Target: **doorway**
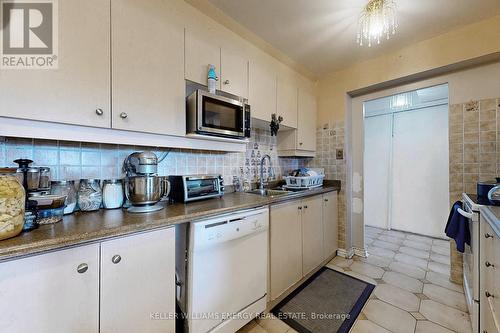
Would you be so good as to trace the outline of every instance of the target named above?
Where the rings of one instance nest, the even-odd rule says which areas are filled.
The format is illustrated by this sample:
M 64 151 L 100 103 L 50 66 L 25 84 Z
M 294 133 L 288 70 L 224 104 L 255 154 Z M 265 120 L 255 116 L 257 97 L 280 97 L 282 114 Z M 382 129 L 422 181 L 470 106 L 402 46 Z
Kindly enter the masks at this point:
M 447 219 L 449 202 L 449 154 L 448 131 L 448 85 L 444 84 L 397 94 L 363 102 L 364 130 L 364 154 L 363 179 L 364 225 L 390 230 L 394 229 L 434 237 L 444 237 L 443 222 Z

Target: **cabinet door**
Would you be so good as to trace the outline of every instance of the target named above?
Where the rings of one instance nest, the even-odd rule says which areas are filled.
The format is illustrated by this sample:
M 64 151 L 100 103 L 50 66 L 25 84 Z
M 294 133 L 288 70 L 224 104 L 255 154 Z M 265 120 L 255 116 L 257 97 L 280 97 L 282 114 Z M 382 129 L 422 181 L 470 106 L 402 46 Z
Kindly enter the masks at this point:
M 248 98 L 248 59 L 241 53 L 230 48 L 221 48 L 221 90 L 228 93 L 241 97 Z
M 0 332 L 19 333 L 33 332 L 42 333 L 97 333 L 99 328 L 99 244 L 94 244 L 6 262 L 0 264 L 0 311 L 2 320 L 0 320 Z M 83 264 L 88 265 L 85 271 Z M 81 273 L 77 271 L 79 265 Z
M 179 22 L 173 2 L 158 0 L 141 1 L 137 0 L 112 0 L 111 8 L 112 26 L 112 68 L 113 88 L 112 92 L 113 112 L 112 128 L 152 133 L 175 135 L 185 135 L 185 94 L 184 71 L 184 32 L 183 25 Z
M 323 241 L 323 218 L 322 209 L 323 205 L 321 196 L 314 196 L 302 200 L 302 237 L 303 259 L 303 274 L 305 275 L 315 268 L 319 266 L 323 260 L 324 256 Z
M 300 217 L 301 213 L 299 200 L 278 205 L 271 206 L 270 215 L 270 268 L 271 300 L 274 300 L 290 287 L 302 278 L 302 235 Z
M 270 67 L 257 62 L 251 62 L 249 68 L 249 102 L 251 106 L 251 116 L 254 118 L 266 121 L 271 121 L 271 114 L 276 113 L 276 88 L 277 80 L 275 72 Z
M 203 33 L 198 33 L 186 28 L 185 35 L 185 79 L 207 86 L 208 65 L 214 65 L 216 68 L 216 72 L 219 78 L 216 89 L 220 90 L 220 55 L 220 47 L 216 40 L 213 33 L 209 30 Z
M 338 213 L 337 192 L 331 192 L 323 195 L 323 217 L 324 239 L 324 259 L 328 258 L 335 253 L 338 248 Z
M 175 313 L 175 228 L 170 228 L 107 241 L 101 244 L 101 264 L 100 315 L 100 333 L 137 333 L 166 333 L 175 331 L 175 321 L 167 318 Z M 155 314 L 159 315 L 160 320 L 153 319 Z
M 277 84 L 277 114 L 282 116 L 283 120 L 282 124 L 289 127 L 293 128 L 297 128 L 297 101 L 298 90 L 296 85 L 291 79 L 287 79 L 280 77 Z
M 58 2 L 58 69 L 27 70 L 0 70 L 0 116 L 100 127 L 111 127 L 110 92 L 110 33 L 109 0 L 65 0 Z
M 299 89 L 298 102 L 298 113 L 297 136 L 297 149 L 303 150 L 316 151 L 316 98 L 312 93 L 304 89 Z

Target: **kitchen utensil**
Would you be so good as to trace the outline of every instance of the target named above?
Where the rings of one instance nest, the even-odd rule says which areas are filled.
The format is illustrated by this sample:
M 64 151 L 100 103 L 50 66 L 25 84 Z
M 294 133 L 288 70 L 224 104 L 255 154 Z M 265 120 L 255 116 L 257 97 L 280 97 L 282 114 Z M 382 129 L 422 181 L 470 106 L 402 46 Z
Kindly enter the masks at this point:
M 26 197 L 24 188 L 23 187 L 16 176 L 16 169 L 11 169 L 5 168 L 0 170 L 0 240 L 6 239 L 18 235 L 22 230 L 24 224 L 25 204 Z
M 51 183 L 50 194 L 55 195 L 66 196 L 65 204 L 66 206 L 64 210 L 64 215 L 71 214 L 75 211 L 77 203 L 77 193 L 75 185 L 75 181 L 71 180 L 64 180 L 60 181 L 52 181 Z
M 161 178 L 157 176 L 139 175 L 135 176 L 126 177 L 125 186 L 125 192 L 127 199 L 131 202 L 132 206 L 127 210 L 130 212 L 138 212 L 157 211 L 164 207 L 160 205 L 156 205 L 161 199 L 162 190 L 163 184 Z
M 99 179 L 81 179 L 79 188 L 78 193 L 78 204 L 81 211 L 94 211 L 99 210 L 102 202 L 102 192 Z
M 157 173 L 158 158 L 153 152 L 147 151 L 142 152 L 135 152 L 131 154 L 125 159 L 123 168 L 127 175 L 127 176 L 142 175 L 156 175 Z
M 39 170 L 40 175 L 39 178 L 39 182 L 38 189 L 41 190 L 50 190 L 51 182 L 51 172 L 49 167 L 40 167 Z
M 122 179 L 108 179 L 103 181 L 103 205 L 105 209 L 114 209 L 122 207 L 124 200 L 124 192 Z

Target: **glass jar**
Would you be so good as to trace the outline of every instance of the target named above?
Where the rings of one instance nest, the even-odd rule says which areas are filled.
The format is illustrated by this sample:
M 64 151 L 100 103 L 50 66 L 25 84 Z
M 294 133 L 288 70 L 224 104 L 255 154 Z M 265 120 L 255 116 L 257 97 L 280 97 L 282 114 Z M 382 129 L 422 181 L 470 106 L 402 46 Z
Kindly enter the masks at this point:
M 51 177 L 50 168 L 48 167 L 41 167 L 39 168 L 40 176 L 39 181 L 39 185 L 38 189 L 41 190 L 50 190 L 51 182 Z
M 78 198 L 77 202 L 81 211 L 94 211 L 99 210 L 102 202 L 102 192 L 99 179 L 81 179 L 78 192 Z
M 109 179 L 103 181 L 103 207 L 106 209 L 114 209 L 122 207 L 124 200 L 124 194 L 123 183 L 121 179 Z
M 40 168 L 36 167 L 30 167 L 27 171 L 27 180 L 28 190 L 31 191 L 37 191 L 39 187 L 40 183 Z
M 17 235 L 22 231 L 24 223 L 25 203 L 25 192 L 23 187 L 16 176 L 16 168 L 4 168 L 0 170 L 0 240 L 6 239 Z
M 51 184 L 50 194 L 55 195 L 66 196 L 65 204 L 66 206 L 64 210 L 64 215 L 71 214 L 75 211 L 77 203 L 77 194 L 75 185 L 75 181 L 71 180 L 64 180 L 62 181 L 52 181 Z

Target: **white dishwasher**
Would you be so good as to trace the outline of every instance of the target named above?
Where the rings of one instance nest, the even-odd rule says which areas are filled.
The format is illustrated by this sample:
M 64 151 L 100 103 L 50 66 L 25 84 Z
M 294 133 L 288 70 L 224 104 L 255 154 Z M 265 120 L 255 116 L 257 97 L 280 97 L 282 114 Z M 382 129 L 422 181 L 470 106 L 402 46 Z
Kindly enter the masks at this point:
M 190 223 L 187 256 L 187 279 L 186 302 L 184 312 L 189 333 L 204 333 L 208 332 L 233 333 L 250 321 L 257 315 L 266 309 L 268 242 L 269 212 L 267 208 L 252 209 Z

